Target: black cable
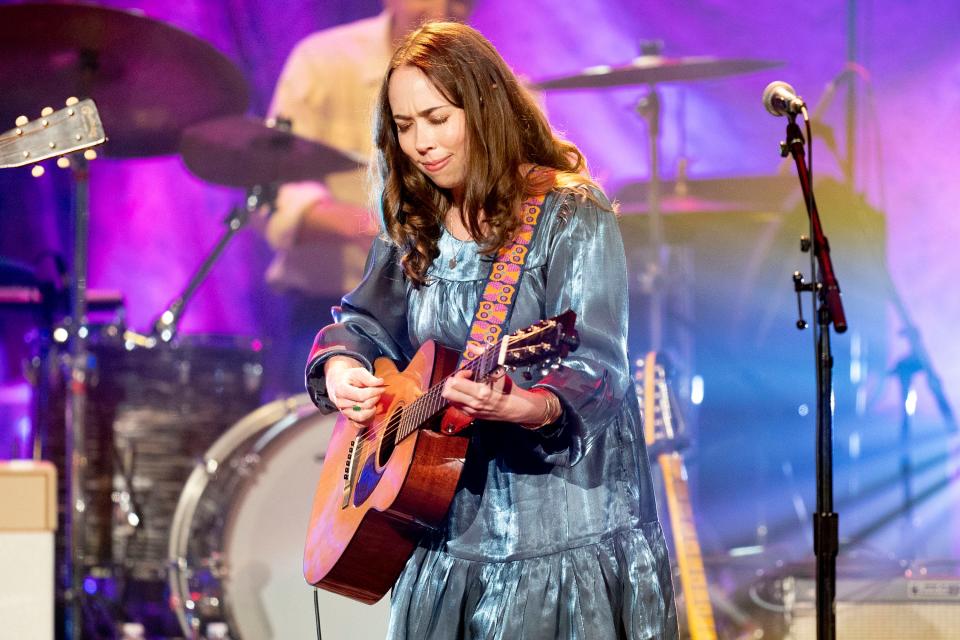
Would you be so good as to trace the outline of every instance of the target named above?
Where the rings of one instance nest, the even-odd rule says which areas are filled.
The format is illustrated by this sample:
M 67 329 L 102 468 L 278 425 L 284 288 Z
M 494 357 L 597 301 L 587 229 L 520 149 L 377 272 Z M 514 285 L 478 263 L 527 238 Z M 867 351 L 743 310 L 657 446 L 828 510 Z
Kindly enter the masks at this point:
M 322 640 L 322 636 L 320 624 L 320 618 L 318 596 L 318 589 L 314 588 L 313 591 L 314 608 L 315 616 L 316 630 L 317 640 Z

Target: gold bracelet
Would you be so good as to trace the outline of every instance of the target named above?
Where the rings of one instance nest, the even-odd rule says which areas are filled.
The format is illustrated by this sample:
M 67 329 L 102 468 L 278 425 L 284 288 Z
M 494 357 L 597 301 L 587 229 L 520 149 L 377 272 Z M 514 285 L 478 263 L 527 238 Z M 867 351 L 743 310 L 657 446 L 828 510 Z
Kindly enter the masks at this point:
M 554 422 L 559 419 L 562 413 L 562 408 L 559 398 L 552 392 L 548 390 L 540 388 L 535 388 L 530 391 L 545 398 L 545 408 L 541 421 L 537 424 L 528 423 L 522 425 L 525 429 L 536 430 L 542 428 Z

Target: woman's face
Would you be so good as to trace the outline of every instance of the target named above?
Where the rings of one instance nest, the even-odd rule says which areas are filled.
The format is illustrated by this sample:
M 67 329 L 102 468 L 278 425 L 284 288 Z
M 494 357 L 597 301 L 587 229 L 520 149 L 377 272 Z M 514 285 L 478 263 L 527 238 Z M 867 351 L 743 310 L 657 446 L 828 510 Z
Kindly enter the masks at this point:
M 456 191 L 462 188 L 465 180 L 467 162 L 466 145 L 465 111 L 451 104 L 437 89 L 424 73 L 415 67 L 405 65 L 398 68 L 392 74 L 388 87 L 388 97 L 402 151 L 414 162 L 419 169 L 439 187 Z

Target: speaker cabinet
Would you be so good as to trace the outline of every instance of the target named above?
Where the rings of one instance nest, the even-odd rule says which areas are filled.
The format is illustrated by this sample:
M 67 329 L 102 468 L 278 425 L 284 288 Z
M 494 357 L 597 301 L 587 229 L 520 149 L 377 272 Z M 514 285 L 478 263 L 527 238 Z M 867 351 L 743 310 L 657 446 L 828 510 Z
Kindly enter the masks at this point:
M 837 586 L 836 613 L 836 637 L 845 640 L 960 640 L 960 579 L 910 579 L 898 578 L 891 580 L 839 580 Z M 788 613 L 788 631 L 785 640 L 816 640 L 815 581 L 786 578 L 782 586 Z
M 57 521 L 56 486 L 56 472 L 53 464 L 42 462 L 14 461 L 0 463 L 0 577 L 0 633 L 3 637 L 44 640 L 54 638 L 54 533 Z

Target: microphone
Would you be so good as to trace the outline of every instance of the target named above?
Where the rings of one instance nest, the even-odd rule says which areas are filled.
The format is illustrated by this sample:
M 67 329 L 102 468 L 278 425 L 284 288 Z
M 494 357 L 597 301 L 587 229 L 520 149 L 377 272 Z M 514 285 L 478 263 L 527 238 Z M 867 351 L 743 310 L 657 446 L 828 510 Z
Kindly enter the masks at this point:
M 796 93 L 795 89 L 790 85 L 782 81 L 775 81 L 768 84 L 763 93 L 763 104 L 767 111 L 774 116 L 795 115 L 799 114 L 806 106 L 804 101 Z

